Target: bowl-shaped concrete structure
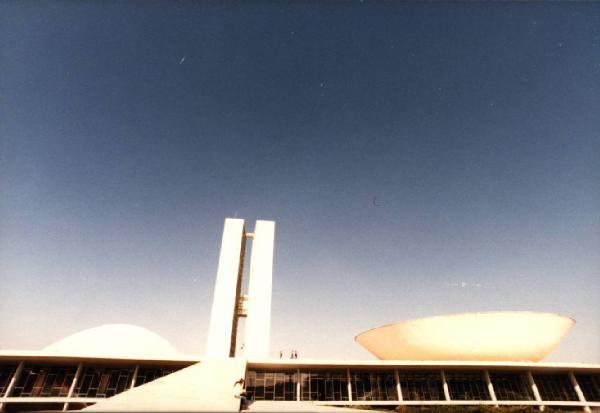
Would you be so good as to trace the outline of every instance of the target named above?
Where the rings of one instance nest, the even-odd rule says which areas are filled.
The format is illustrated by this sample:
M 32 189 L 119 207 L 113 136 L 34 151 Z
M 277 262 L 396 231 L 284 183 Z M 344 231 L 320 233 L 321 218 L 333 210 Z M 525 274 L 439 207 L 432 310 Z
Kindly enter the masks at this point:
M 539 361 L 552 351 L 575 324 L 575 319 L 549 313 L 527 312 L 483 312 L 431 317 L 407 321 L 386 325 L 366 331 L 356 336 L 355 340 L 378 358 L 385 360 L 462 360 L 485 361 Z

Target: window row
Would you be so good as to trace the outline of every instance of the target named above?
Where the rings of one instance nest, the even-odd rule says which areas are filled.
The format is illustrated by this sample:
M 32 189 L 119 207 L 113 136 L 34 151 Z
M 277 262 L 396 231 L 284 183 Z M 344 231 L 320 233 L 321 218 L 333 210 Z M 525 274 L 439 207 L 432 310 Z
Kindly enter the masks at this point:
M 399 385 L 403 400 L 414 401 L 445 400 L 442 371 L 437 370 L 399 371 L 397 376 L 395 370 L 373 371 L 348 370 L 296 371 L 273 371 L 257 369 L 250 369 L 247 374 L 246 389 L 253 400 L 298 400 L 340 401 L 349 400 L 349 390 L 353 401 L 390 401 L 399 400 L 398 389 Z M 492 400 L 484 371 L 444 371 L 450 400 Z M 502 401 L 533 401 L 535 398 L 527 372 L 518 372 L 490 371 L 489 377 L 496 399 Z M 543 401 L 579 401 L 577 394 L 566 373 L 558 374 L 533 374 L 532 377 Z M 600 374 L 576 374 L 576 379 L 587 401 L 600 401 Z
M 0 397 L 8 396 L 13 397 L 68 397 L 77 371 L 77 365 L 25 364 L 13 385 L 9 395 L 6 394 L 10 382 L 17 371 L 17 364 L 2 364 L 0 368 Z M 112 396 L 132 387 L 136 365 L 130 366 L 83 366 L 80 376 L 72 392 L 72 397 L 104 398 Z M 164 376 L 182 368 L 186 366 L 139 366 L 134 386 L 138 386 Z

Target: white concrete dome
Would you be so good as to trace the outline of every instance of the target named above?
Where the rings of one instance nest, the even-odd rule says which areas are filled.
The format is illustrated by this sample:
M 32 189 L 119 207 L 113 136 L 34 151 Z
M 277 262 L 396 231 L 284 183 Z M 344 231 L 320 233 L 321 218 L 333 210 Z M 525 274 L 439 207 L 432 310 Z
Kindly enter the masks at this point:
M 178 355 L 174 347 L 166 340 L 157 334 L 147 329 L 137 326 L 125 324 L 110 324 L 87 329 L 68 336 L 44 348 L 43 352 L 60 355 L 117 358 L 130 358 L 134 357 L 147 358 L 165 358 Z
M 575 324 L 575 320 L 557 314 L 519 311 L 509 312 L 495 312 L 470 313 L 423 318 L 386 325 L 366 331 L 356 336 L 355 340 L 379 359 L 409 360 L 535 361 L 539 361 L 555 349 L 563 338 Z

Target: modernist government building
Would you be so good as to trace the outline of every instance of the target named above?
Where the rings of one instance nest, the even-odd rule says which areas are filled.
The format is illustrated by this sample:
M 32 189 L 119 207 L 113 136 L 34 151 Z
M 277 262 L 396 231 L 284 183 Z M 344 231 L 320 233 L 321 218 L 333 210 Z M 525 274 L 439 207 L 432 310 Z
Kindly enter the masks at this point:
M 205 356 L 201 358 L 181 356 L 165 339 L 143 328 L 124 324 L 103 326 L 76 333 L 39 351 L 0 351 L 0 411 L 58 411 L 75 410 L 118 411 L 240 411 L 240 397 L 234 383 L 243 377 L 250 402 L 249 411 L 348 411 L 359 405 L 376 407 L 449 405 L 534 406 L 540 410 L 554 408 L 582 411 L 600 411 L 600 365 L 546 362 L 540 361 L 552 351 L 575 324 L 573 319 L 549 313 L 517 312 L 470 313 L 425 318 L 381 326 L 358 334 L 354 339 L 377 358 L 369 360 L 269 359 L 272 270 L 275 224 L 270 221 L 257 221 L 252 232 L 247 231 L 243 219 L 226 219 L 217 272 Z M 247 291 L 243 291 L 244 258 L 249 242 L 252 243 Z M 238 337 L 238 319 L 245 317 L 244 337 Z M 244 354 L 236 354 L 237 339 L 244 341 Z

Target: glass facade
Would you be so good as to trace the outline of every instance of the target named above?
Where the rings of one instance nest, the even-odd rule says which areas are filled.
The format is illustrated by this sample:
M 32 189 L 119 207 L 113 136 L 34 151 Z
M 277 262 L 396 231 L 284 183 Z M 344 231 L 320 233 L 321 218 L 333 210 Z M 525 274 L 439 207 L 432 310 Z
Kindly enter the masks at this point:
M 25 363 L 23 369 L 10 393 L 10 397 L 67 397 L 77 370 L 77 365 L 63 365 L 33 364 Z M 110 397 L 123 391 L 131 386 L 135 365 L 123 366 L 84 366 L 76 387 L 71 397 L 82 397 L 97 398 Z M 187 366 L 185 364 L 178 366 L 140 366 L 137 379 L 135 385 L 140 385 L 164 376 Z M 17 369 L 17 364 L 0 364 L 0 397 L 6 396 L 7 388 Z
M 451 401 L 452 400 L 489 400 L 491 399 L 485 379 L 482 371 L 457 371 L 459 372 L 446 371 L 445 374 Z
M 351 371 L 352 395 L 352 400 L 381 400 L 385 401 L 394 400 L 398 400 L 398 392 L 397 392 L 395 375 L 394 371 L 385 372 L 361 371 Z
M 9 383 L 16 369 L 17 365 L 15 364 L 0 364 L 0 397 L 4 396 Z
M 297 375 L 295 371 L 277 371 L 277 372 L 261 370 L 252 370 L 248 372 L 246 379 L 246 389 L 249 395 L 252 400 L 269 400 L 292 401 L 297 400 L 296 389 L 297 379 Z
M 323 401 L 348 401 L 348 372 L 344 370 L 300 370 L 299 377 L 297 372 L 292 370 L 280 371 L 261 369 L 250 369 L 247 373 L 246 389 L 253 400 L 297 400 L 297 380 L 300 379 L 300 400 Z M 349 373 L 353 401 L 398 401 L 395 370 L 360 370 L 350 369 Z M 445 401 L 441 370 L 420 370 L 406 371 L 399 368 L 398 373 L 403 400 L 408 401 Z M 478 401 L 492 400 L 483 371 L 451 371 L 445 371 L 445 376 L 451 400 Z M 525 372 L 489 371 L 490 378 L 497 399 L 501 401 L 534 401 L 535 397 Z M 543 401 L 580 401 L 566 373 L 559 374 L 534 374 L 533 376 Z M 587 401 L 600 401 L 600 374 L 577 374 L 576 377 Z
M 542 400 L 553 401 L 579 401 L 578 397 L 567 375 L 568 374 L 534 374 L 533 377 L 539 391 Z
M 405 400 L 415 401 L 432 400 L 445 400 L 441 375 L 441 371 L 399 371 L 399 376 L 403 398 Z
M 25 365 L 21 374 L 16 383 L 10 397 L 65 397 L 67 396 L 77 368 L 76 366 L 54 366 L 32 365 Z
M 99 367 L 89 366 L 84 368 L 75 390 L 75 396 L 80 397 L 99 398 L 110 397 L 125 390 L 131 383 L 134 367 Z
M 600 402 L 600 375 L 586 374 L 576 374 L 575 376 L 578 383 L 587 401 Z
M 491 371 L 490 374 L 490 378 L 494 388 L 495 395 L 498 400 L 534 400 L 534 395 L 528 380 L 526 373 L 495 372 Z
M 279 368 L 249 368 L 246 375 L 246 390 L 252 400 L 342 402 L 351 401 L 367 405 L 371 402 L 387 402 L 391 405 L 400 404 L 397 389 L 399 384 L 404 402 L 428 402 L 445 400 L 442 371 L 429 368 L 408 370 L 398 369 L 398 384 L 396 380 L 396 371 L 390 366 L 328 369 L 320 366 L 310 368 L 292 369 L 288 366 Z M 29 403 L 11 403 L 10 398 L 24 398 L 67 397 L 77 370 L 77 364 L 62 364 L 25 363 L 8 396 L 7 389 L 17 371 L 17 363 L 0 364 L 0 395 L 8 398 L 4 407 L 6 411 L 36 410 L 43 407 L 47 410 L 62 410 L 64 402 L 52 407 L 41 400 Z M 106 365 L 84 364 L 69 404 L 69 410 L 85 407 L 79 398 L 107 398 L 126 390 L 132 385 L 136 363 L 125 365 Z M 459 370 L 455 368 L 444 372 L 451 400 L 473 402 L 491 400 L 484 370 Z M 541 397 L 550 406 L 564 402 L 573 402 L 573 406 L 562 406 L 563 409 L 571 408 L 580 410 L 579 399 L 566 371 L 547 373 L 538 371 L 532 375 Z M 534 401 L 535 397 L 525 371 L 492 370 L 488 372 L 498 401 L 513 401 L 516 406 L 521 401 Z M 165 376 L 188 365 L 139 365 L 135 386 L 139 386 Z M 574 373 L 587 402 L 600 402 L 600 373 Z
M 301 371 L 301 400 L 339 401 L 344 400 L 349 400 L 348 389 L 348 379 L 346 369 L 339 371 Z
M 183 368 L 182 366 L 140 366 L 138 372 L 135 383 L 135 387 L 139 386 L 165 376 L 179 370 Z

